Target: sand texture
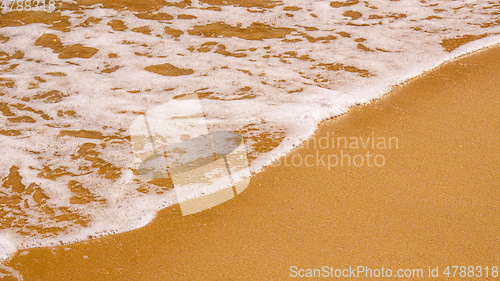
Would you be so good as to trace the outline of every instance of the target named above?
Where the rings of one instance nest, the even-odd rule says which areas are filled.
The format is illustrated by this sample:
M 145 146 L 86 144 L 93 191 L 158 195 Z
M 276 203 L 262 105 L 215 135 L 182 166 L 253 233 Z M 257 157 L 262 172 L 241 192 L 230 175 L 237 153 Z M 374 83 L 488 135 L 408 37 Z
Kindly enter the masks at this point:
M 362 266 L 393 269 L 421 268 L 427 277 L 428 266 L 443 268 L 447 266 L 500 266 L 499 247 L 500 151 L 499 147 L 500 101 L 500 47 L 496 46 L 467 56 L 439 67 L 394 89 L 382 98 L 369 104 L 354 107 L 346 114 L 322 123 L 314 136 L 305 144 L 252 178 L 250 185 L 241 195 L 214 208 L 189 216 L 182 217 L 177 205 L 163 210 L 153 222 L 137 230 L 77 244 L 21 251 L 8 264 L 20 272 L 26 280 L 280 280 L 291 278 L 290 267 L 309 268 Z M 367 152 L 373 155 L 371 166 L 355 155 L 366 156 Z M 353 140 L 364 141 L 368 137 L 375 138 L 374 145 L 368 143 L 355 145 Z M 341 136 L 349 140 L 349 146 L 336 146 Z M 334 158 L 343 156 L 345 161 L 334 166 Z M 346 154 L 358 161 L 348 166 Z

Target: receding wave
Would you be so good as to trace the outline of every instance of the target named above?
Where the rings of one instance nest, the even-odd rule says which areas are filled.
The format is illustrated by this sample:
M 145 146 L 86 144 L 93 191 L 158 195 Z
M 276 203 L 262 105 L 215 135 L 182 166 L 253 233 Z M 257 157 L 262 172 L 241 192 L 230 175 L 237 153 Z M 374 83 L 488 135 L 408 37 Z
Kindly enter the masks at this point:
M 129 127 L 133 120 L 155 106 L 191 94 L 197 94 L 213 129 L 239 132 L 245 140 L 251 170 L 255 172 L 298 144 L 314 131 L 319 121 L 345 112 L 351 105 L 366 102 L 381 95 L 391 86 L 468 51 L 499 42 L 500 26 L 499 5 L 485 1 L 356 1 L 273 1 L 269 0 L 235 1 L 206 0 L 165 2 L 157 0 L 133 1 L 82 0 L 78 1 L 58 1 L 54 12 L 26 11 L 3 12 L 0 16 L 0 138 L 0 226 L 3 231 L 0 241 L 1 258 L 7 258 L 15 249 L 71 242 L 138 228 L 149 222 L 160 208 L 177 203 L 171 179 L 146 179 L 139 175 L 133 159 Z

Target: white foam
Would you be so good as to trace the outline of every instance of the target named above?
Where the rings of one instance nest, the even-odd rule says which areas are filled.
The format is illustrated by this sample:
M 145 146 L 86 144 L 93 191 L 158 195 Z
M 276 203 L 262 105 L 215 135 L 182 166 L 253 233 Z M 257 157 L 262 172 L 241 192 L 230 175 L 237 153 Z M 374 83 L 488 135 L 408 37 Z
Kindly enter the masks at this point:
M 21 281 L 23 280 L 23 278 L 21 274 L 13 268 L 5 266 L 1 264 L 0 265 L 0 278 L 9 277 L 15 278 L 16 280 Z
M 10 235 L 6 233 L 2 233 L 1 235 L 0 233 L 0 262 L 4 261 L 11 257 L 17 250 L 16 246 L 15 245 L 15 239 L 13 239 L 13 235 Z
M 254 173 L 289 152 L 312 134 L 320 121 L 346 112 L 350 106 L 380 97 L 393 86 L 459 56 L 500 42 L 500 36 L 490 36 L 462 46 L 448 54 L 440 44 L 443 39 L 469 34 L 500 34 L 499 26 L 480 27 L 492 21 L 493 13 L 486 3 L 463 1 L 438 2 L 436 7 L 416 0 L 392 2 L 373 0 L 348 7 L 332 8 L 327 1 L 283 1 L 285 5 L 295 5 L 302 8 L 289 18 L 281 5 L 262 13 L 251 13 L 244 7 L 225 6 L 219 11 L 165 7 L 160 10 L 173 16 L 188 13 L 198 17 L 191 20 L 172 20 L 168 23 L 139 19 L 131 13 L 99 8 L 85 10 L 83 16 L 65 11 L 72 25 L 72 32 L 61 32 L 40 24 L 1 28 L 0 33 L 11 38 L 0 49 L 10 54 L 20 49 L 25 55 L 24 59 L 9 61 L 20 65 L 8 72 L 1 72 L 0 77 L 15 80 L 14 88 L 0 89 L 6 93 L 0 100 L 9 104 L 24 103 L 22 99 L 52 90 L 58 90 L 68 95 L 58 103 L 47 103 L 33 99 L 26 104 L 47 114 L 53 119 L 46 120 L 38 113 L 9 107 L 17 116 L 28 115 L 37 123 L 10 123 L 7 116 L 0 115 L 0 122 L 23 133 L 19 136 L 0 136 L 0 153 L 5 156 L 0 161 L 0 178 L 7 176 L 12 166 L 17 166 L 25 186 L 35 182 L 48 196 L 47 205 L 57 211 L 61 206 L 89 220 L 85 227 L 73 222 L 58 221 L 45 215 L 29 195 L 23 195 L 29 206 L 19 206 L 29 223 L 42 227 L 59 227 L 67 229 L 55 235 L 33 233 L 5 240 L 5 258 L 17 249 L 68 243 L 138 228 L 152 220 L 159 209 L 177 203 L 173 189 L 160 194 L 159 190 L 132 172 L 136 167 L 129 142 L 123 139 L 138 112 L 144 112 L 168 101 L 177 95 L 196 92 L 212 92 L 212 96 L 220 99 L 202 99 L 205 114 L 211 125 L 226 130 L 241 130 L 249 126 L 255 129 L 247 131 L 247 149 L 253 146 L 252 136 L 265 132 L 283 133 L 285 138 L 277 148 L 265 154 L 248 153 L 258 157 L 251 162 L 250 171 Z M 186 32 L 176 39 L 162 32 L 165 26 L 186 31 L 194 26 L 220 21 L 244 28 L 257 21 L 277 27 L 297 29 L 286 35 L 286 39 L 302 39 L 294 43 L 283 42 L 281 37 L 262 40 L 247 40 L 236 37 L 205 37 L 190 35 Z M 44 32 L 58 35 L 64 45 L 79 44 L 100 49 L 91 59 L 59 59 L 58 54 L 33 44 Z M 73 158 L 83 143 L 92 143 L 102 159 L 120 169 L 122 175 L 116 179 L 104 179 L 94 167 L 83 173 L 80 168 L 90 165 L 86 160 Z M 163 63 L 193 69 L 193 75 L 170 77 L 144 71 L 145 66 Z M 70 204 L 73 194 L 67 185 L 72 179 L 78 181 L 97 198 L 105 200 L 82 204 Z M 97 130 L 104 135 L 123 137 L 105 142 L 100 140 L 59 136 L 61 130 L 83 130 Z M 216 53 L 217 45 L 207 52 L 195 51 L 205 42 L 214 42 L 232 53 L 246 53 L 245 57 L 224 56 Z M 45 165 L 52 170 L 62 167 L 74 175 L 63 175 L 51 180 L 38 175 Z M 115 32 L 106 24 L 113 19 L 123 20 L 128 27 L 127 31 Z M 303 34 L 314 37 L 333 35 L 338 38 L 327 42 L 310 42 Z M 87 27 L 75 27 L 91 16 L 101 18 L 100 23 Z M 130 29 L 147 25 L 151 27 L 152 35 L 140 34 Z M 349 10 L 359 11 L 363 17 L 353 20 L 342 14 Z M 68 118 L 58 117 L 57 111 L 76 111 L 76 116 Z M 116 72 L 101 75 L 101 69 L 120 66 Z M 65 77 L 50 77 L 46 72 L 65 72 Z M 155 190 L 148 193 L 137 191 L 142 185 Z M 337 65 L 340 69 L 329 70 L 319 64 Z M 38 84 L 34 76 L 42 77 L 46 82 Z M 241 100 L 237 98 L 251 93 L 252 98 Z M 377 16 L 405 14 L 401 18 Z M 13 231 L 27 230 L 22 226 L 13 227 Z M 108 58 L 109 52 L 118 54 L 118 58 Z M 351 37 L 341 37 L 339 32 L 348 32 Z M 362 44 L 373 51 L 364 50 L 357 45 Z M 6 195 L 13 195 L 12 191 L 1 189 Z M 292 51 L 297 57 L 309 55 L 309 59 L 297 59 Z M 37 83 L 39 88 L 31 88 L 30 83 Z M 305 27 L 313 27 L 318 30 L 307 31 Z M 194 7 L 205 7 L 195 1 Z M 428 21 L 429 16 L 441 17 Z M 436 8 L 450 12 L 435 12 Z

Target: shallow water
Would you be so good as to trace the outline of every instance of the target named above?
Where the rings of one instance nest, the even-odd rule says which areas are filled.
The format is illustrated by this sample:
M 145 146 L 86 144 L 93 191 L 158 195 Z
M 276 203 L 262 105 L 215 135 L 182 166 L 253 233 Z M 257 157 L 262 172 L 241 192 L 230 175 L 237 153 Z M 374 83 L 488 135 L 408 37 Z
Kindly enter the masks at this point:
M 232 130 L 243 134 L 253 173 L 309 137 L 321 120 L 343 113 L 353 104 L 366 102 L 381 95 L 394 85 L 459 55 L 500 41 L 500 5 L 492 1 L 333 1 L 221 1 L 215 0 L 172 2 L 154 1 L 87 1 L 58 2 L 54 13 L 20 11 L 1 13 L 0 18 L 0 121 L 0 151 L 4 156 L 0 161 L 1 258 L 6 258 L 17 249 L 71 242 L 138 228 L 149 222 L 160 208 L 177 203 L 170 179 L 148 179 L 138 175 L 132 152 L 130 129 L 133 120 L 150 109 L 176 98 L 198 93 L 210 130 Z

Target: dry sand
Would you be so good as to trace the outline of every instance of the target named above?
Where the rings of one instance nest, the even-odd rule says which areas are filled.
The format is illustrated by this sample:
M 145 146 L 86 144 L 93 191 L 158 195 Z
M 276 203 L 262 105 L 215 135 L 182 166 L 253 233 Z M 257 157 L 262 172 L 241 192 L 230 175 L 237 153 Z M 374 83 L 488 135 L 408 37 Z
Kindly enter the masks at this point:
M 374 269 L 383 267 L 392 269 L 421 268 L 427 277 L 429 265 L 442 271 L 447 266 L 500 266 L 500 229 L 498 222 L 500 215 L 500 134 L 500 47 L 496 46 L 473 54 L 450 63 L 397 87 L 383 98 L 366 105 L 354 107 L 345 115 L 323 122 L 313 137 L 318 141 L 325 136 L 352 137 L 362 140 L 372 136 L 388 139 L 396 136 L 399 146 L 390 148 L 344 149 L 343 154 L 382 155 L 385 162 L 384 167 L 350 166 L 328 168 L 315 161 L 313 167 L 296 164 L 310 155 L 308 165 L 316 155 L 342 155 L 339 148 L 320 149 L 319 145 L 300 148 L 281 160 L 279 166 L 271 167 L 254 176 L 247 190 L 232 200 L 198 214 L 182 217 L 178 205 L 163 210 L 152 223 L 138 230 L 72 245 L 28 250 L 14 257 L 8 264 L 21 272 L 25 280 L 280 280 L 290 278 L 290 267 L 305 268 L 364 266 Z

